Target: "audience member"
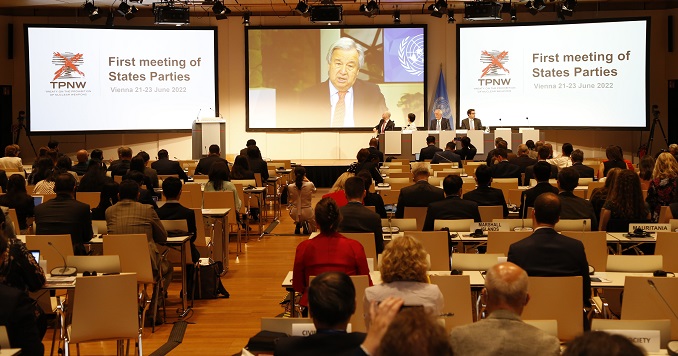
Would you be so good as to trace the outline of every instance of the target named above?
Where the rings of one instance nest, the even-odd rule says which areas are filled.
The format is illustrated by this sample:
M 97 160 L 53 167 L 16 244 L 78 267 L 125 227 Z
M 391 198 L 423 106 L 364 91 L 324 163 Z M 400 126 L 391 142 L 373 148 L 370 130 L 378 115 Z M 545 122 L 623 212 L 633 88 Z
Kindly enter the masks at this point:
M 487 272 L 485 279 L 485 286 L 481 293 L 485 297 L 487 318 L 474 323 L 457 327 L 450 332 L 450 340 L 455 356 L 466 356 L 519 355 L 532 356 L 560 355 L 560 343 L 558 339 L 531 325 L 524 323 L 521 319 L 521 315 L 530 298 L 528 291 L 528 275 L 521 267 L 509 262 L 493 265 Z
M 251 147 L 256 147 L 256 141 L 253 139 L 248 139 L 246 143 L 246 147 L 240 150 L 240 151 L 239 155 L 247 157 L 247 150 Z
M 473 160 L 477 152 L 477 150 L 475 146 L 471 144 L 471 139 L 467 136 L 461 138 L 460 143 L 461 141 L 462 148 L 454 151 L 455 153 L 459 155 L 462 160 Z
M 398 356 L 421 355 L 452 356 L 453 352 L 444 327 L 436 320 L 436 316 L 430 314 L 421 308 L 406 308 L 396 315 L 384 335 L 378 348 L 374 354 L 376 356 Z
M 495 148 L 488 152 L 486 160 L 486 165 L 490 166 L 494 164 L 495 156 L 494 152 L 496 148 L 501 147 L 508 149 L 507 144 L 502 145 L 502 141 L 506 143 L 506 141 L 504 141 L 502 137 L 496 137 L 495 140 Z
M 38 150 L 37 156 L 32 165 L 32 170 L 31 174 L 37 171 L 38 165 L 39 160 L 43 158 L 48 158 L 47 153 L 48 150 L 49 152 L 49 148 L 45 146 L 41 146 Z M 28 181 L 31 182 L 30 175 Z
M 137 157 L 142 157 L 144 166 L 142 172 L 142 173 L 149 178 L 152 184 L 152 188 L 159 188 L 159 180 L 157 171 L 149 166 L 150 157 L 148 153 L 144 151 L 140 151 L 137 155 Z
M 74 199 L 76 184 L 75 179 L 71 174 L 64 173 L 57 176 L 55 182 L 54 189 L 56 193 L 56 197 L 35 207 L 34 211 L 35 215 L 36 230 L 36 234 L 41 235 L 49 235 L 70 234 L 73 246 L 74 255 L 84 255 L 88 254 L 83 244 L 90 241 L 93 236 L 90 209 L 89 205 L 78 201 Z
M 204 190 L 205 192 L 220 191 L 232 191 L 234 195 L 235 210 L 240 211 L 242 204 L 235 186 L 234 184 L 230 182 L 230 172 L 227 164 L 225 160 L 221 161 L 216 161 L 210 165 L 209 180 L 206 184 Z
M 0 169 L 0 191 L 4 193 L 8 192 L 7 191 L 7 184 L 8 180 L 7 176 L 6 171 Z
M 158 175 L 176 175 L 185 182 L 189 181 L 186 173 L 181 166 L 180 162 L 176 161 L 170 160 L 168 151 L 164 149 L 158 150 L 158 160 L 151 164 L 151 168 L 155 169 Z
M 641 190 L 649 190 L 650 184 L 652 180 L 653 171 L 655 166 L 655 160 L 651 155 L 646 155 L 639 161 L 639 176 L 641 183 Z
M 598 229 L 598 222 L 592 204 L 585 199 L 575 196 L 573 192 L 578 185 L 579 177 L 578 172 L 573 167 L 568 167 L 561 170 L 558 177 L 558 185 L 561 191 L 559 195 L 561 203 L 561 210 L 560 219 L 590 219 L 590 228 L 594 231 Z
M 312 204 L 313 193 L 317 190 L 314 185 L 306 176 L 306 171 L 304 167 L 299 165 L 295 167 L 294 171 L 295 179 L 295 183 L 288 186 L 288 202 L 290 206 L 289 215 L 295 222 L 295 234 L 300 234 L 303 226 L 303 234 L 309 234 L 311 229 L 315 230 L 314 215 Z
M 604 186 L 594 189 L 589 198 L 592 205 L 597 218 L 600 223 L 600 213 L 604 205 L 607 198 L 608 194 L 612 187 L 616 179 L 617 174 L 622 170 L 618 168 L 614 168 L 609 170 L 604 182 Z
M 427 146 L 421 149 L 418 160 L 420 162 L 427 160 L 432 160 L 436 153 L 436 152 L 440 152 L 443 150 L 436 146 L 436 137 L 429 135 L 426 139 Z
M 621 335 L 611 334 L 601 331 L 589 331 L 578 336 L 567 344 L 562 356 L 597 356 L 601 355 L 612 356 L 642 356 L 646 355 L 644 350 L 635 345 L 626 337 Z
M 365 207 L 362 202 L 365 196 L 364 180 L 359 177 L 352 177 L 346 180 L 345 188 L 345 192 L 348 204 L 338 209 L 343 217 L 339 225 L 338 231 L 344 233 L 357 233 L 364 232 L 373 233 L 375 240 L 376 253 L 379 254 L 384 250 L 383 239 L 383 235 L 380 216 L 376 213 Z
M 343 172 L 337 179 L 327 194 L 323 195 L 322 198 L 330 198 L 334 200 L 339 207 L 345 206 L 348 202 L 345 193 L 344 189 L 345 183 L 347 179 L 354 176 L 355 174 L 351 172 Z
M 537 160 L 529 157 L 529 150 L 526 144 L 522 144 L 518 146 L 517 157 L 510 159 L 509 163 L 520 167 L 520 173 L 525 173 L 526 167 L 536 164 Z
M 90 154 L 90 160 L 96 160 L 100 162 L 104 169 L 106 169 L 107 168 L 105 162 L 104 163 L 103 151 L 100 149 L 93 149 L 91 153 Z
M 89 156 L 87 151 L 83 149 L 80 150 L 76 152 L 76 157 L 78 161 L 78 163 L 72 166 L 72 170 L 78 174 L 80 176 L 84 175 L 86 173 L 88 165 Z
M 463 164 L 460 155 L 455 153 L 456 145 L 455 141 L 451 141 L 446 144 L 445 150 L 441 152 L 440 151 L 435 153 L 432 159 L 431 164 L 444 163 L 452 163 L 457 162 L 459 168 L 463 168 Z
M 398 197 L 397 208 L 395 214 L 395 218 L 404 218 L 404 210 L 408 207 L 428 207 L 430 203 L 445 199 L 445 192 L 440 188 L 432 185 L 428 183 L 429 171 L 428 165 L 423 163 L 413 164 L 412 173 L 415 184 L 402 188 Z
M 141 181 L 136 181 L 141 185 L 145 186 L 145 189 L 153 192 L 154 187 L 151 177 L 145 174 L 145 164 L 143 158 L 139 154 L 130 160 L 129 167 L 128 171 L 123 175 L 122 180 L 130 179 L 130 175 L 135 172 L 139 173 L 142 177 Z
M 379 145 L 379 140 L 376 138 L 371 138 L 369 142 L 369 145 L 368 150 L 371 152 L 369 153 L 375 155 L 379 158 L 379 162 L 384 162 L 384 156 L 383 152 L 380 151 L 378 147 Z
M 461 178 L 457 175 L 448 175 L 443 181 L 443 187 L 446 198 L 442 200 L 433 202 L 428 205 L 423 231 L 433 231 L 435 220 L 473 219 L 476 222 L 482 222 L 478 208 L 478 204 L 474 201 L 461 199 L 461 193 L 463 182 Z
M 494 156 L 495 158 L 494 163 L 491 167 L 492 177 L 495 178 L 516 178 L 516 182 L 520 185 L 521 172 L 521 168 L 519 166 L 509 163 L 508 158 L 508 153 L 506 149 L 502 147 L 498 147 L 498 148 L 494 150 Z
M 4 157 L 0 157 L 0 168 L 6 170 L 14 170 L 22 172 L 24 171 L 22 160 L 19 156 L 19 151 L 16 145 L 9 145 L 5 147 Z
M 422 306 L 431 314 L 437 316 L 442 313 L 444 304 L 443 296 L 438 286 L 429 283 L 427 272 L 431 266 L 427 260 L 428 254 L 421 242 L 412 236 L 407 234 L 391 241 L 384 250 L 380 260 L 381 264 L 380 268 L 382 283 L 365 289 L 363 306 L 365 310 L 366 325 L 370 326 L 369 310 L 371 301 L 380 302 L 388 297 L 395 297 L 403 299 L 405 306 Z
M 658 221 L 661 206 L 667 206 L 675 201 L 678 194 L 678 163 L 672 154 L 665 152 L 659 155 L 655 163 L 651 181 L 647 193 L 646 201 L 652 215 L 652 222 Z
M 179 201 L 182 191 L 182 183 L 180 179 L 175 177 L 167 177 L 162 184 L 163 194 L 166 199 L 165 205 L 155 210 L 160 220 L 186 220 L 187 224 L 188 234 L 191 236 L 190 243 L 191 254 L 193 263 L 198 262 L 200 258 L 200 254 L 195 244 L 197 236 L 197 226 L 195 212 L 191 209 L 184 207 Z M 205 228 L 200 221 L 200 228 Z
M 256 146 L 248 148 L 247 155 L 250 170 L 254 173 L 260 173 L 264 182 L 268 180 L 269 176 L 268 167 L 267 163 L 263 160 L 262 155 L 260 149 Z
M 357 162 L 350 165 L 347 171 L 356 174 L 362 170 L 367 170 L 371 175 L 373 180 L 377 183 L 383 183 L 384 180 L 378 168 L 378 156 L 370 153 L 370 150 L 364 148 L 359 150 L 356 156 Z
M 601 161 L 598 172 L 598 180 L 606 176 L 608 171 L 613 168 L 627 169 L 627 165 L 624 161 L 622 150 L 619 146 L 611 145 L 607 147 L 606 152 L 607 161 Z
M 370 187 L 372 186 L 373 182 L 371 174 L 367 171 L 363 170 L 363 171 L 358 172 L 357 176 L 364 180 L 365 186 L 365 190 L 366 194 L 363 203 L 366 206 L 375 206 L 375 212 L 383 219 L 387 218 L 387 214 L 385 209 L 385 205 L 382 196 L 375 192 L 370 192 Z
M 220 148 L 217 144 L 213 144 L 209 146 L 208 151 L 209 152 L 208 156 L 201 159 L 200 160 L 197 165 L 194 174 L 199 175 L 209 175 L 212 165 L 217 162 L 221 162 L 226 166 L 226 170 L 229 171 L 228 162 L 224 159 L 220 157 Z
M 100 195 L 100 200 L 97 206 L 91 209 L 92 215 L 92 220 L 106 220 L 105 215 L 105 211 L 110 207 L 114 205 L 118 202 L 119 184 L 113 181 L 111 181 L 104 184 L 101 190 Z
M 137 200 L 139 203 L 150 205 L 155 209 L 159 208 L 157 207 L 156 198 L 158 193 L 155 193 L 153 189 L 143 188 L 144 186 L 148 187 L 149 181 L 148 177 L 144 175 L 139 171 L 134 171 L 130 170 L 128 174 L 124 176 L 126 178 L 123 180 L 131 180 L 136 182 L 140 187 L 139 196 Z
M 44 180 L 47 180 L 47 182 L 42 184 L 41 187 L 40 194 L 53 194 L 53 184 L 54 164 L 50 158 L 45 157 L 40 159 L 37 164 L 37 168 L 32 171 L 28 178 L 28 183 L 32 185 L 39 185 L 37 184 Z
M 527 207 L 533 207 L 534 203 L 538 196 L 544 193 L 549 192 L 556 194 L 558 194 L 558 189 L 549 183 L 549 179 L 551 172 L 553 166 L 542 160 L 533 166 L 534 173 L 537 183 L 535 186 L 522 192 L 521 197 L 520 217 L 527 218 Z M 541 149 L 545 151 L 545 148 Z
M 77 173 L 72 170 L 72 161 L 69 157 L 65 155 L 61 155 L 57 160 L 55 168 L 57 174 L 66 173 L 73 175 L 76 180 L 76 184 L 79 178 Z
M 536 198 L 532 215 L 534 233 L 526 238 L 510 245 L 508 255 L 508 262 L 512 262 L 524 269 L 529 276 L 553 277 L 562 276 L 582 276 L 583 305 L 587 305 L 591 295 L 591 285 L 589 273 L 589 268 L 583 244 L 581 241 L 570 238 L 555 231 L 554 226 L 558 222 L 561 211 L 560 199 L 553 193 L 545 193 Z
M 0 246 L 0 277 L 0 284 L 17 289 L 24 293 L 38 291 L 42 289 L 46 281 L 44 272 L 26 246 L 25 243 L 18 239 L 14 233 L 12 228 L 6 220 L 5 214 L 0 213 Z
M 558 169 L 556 166 L 552 165 L 547 162 L 548 157 L 550 154 L 550 149 L 544 145 L 540 148 L 538 152 L 539 154 L 537 160 L 539 162 L 544 162 L 549 164 L 549 168 L 550 172 L 548 179 L 557 179 Z M 535 165 L 530 166 L 526 167 L 524 181 L 523 185 L 529 186 L 531 181 L 534 177 L 534 169 Z
M 56 156 L 55 159 L 57 159 L 62 156 L 63 156 L 63 154 L 59 152 L 59 143 L 57 140 L 51 139 L 48 142 L 47 146 L 51 151 L 55 152 Z
M 315 207 L 315 220 L 321 232 L 314 238 L 303 241 L 297 246 L 293 270 L 293 286 L 296 292 L 303 293 L 299 304 L 304 307 L 308 306 L 308 282 L 310 276 L 316 276 L 321 273 L 331 271 L 342 272 L 351 275 L 370 275 L 363 246 L 357 241 L 349 239 L 338 233 L 337 229 L 342 219 L 339 209 L 335 201 L 329 198 L 322 198 Z
M 618 174 L 611 188 L 608 192 L 605 203 L 601 211 L 599 223 L 599 230 L 611 232 L 627 232 L 629 223 L 646 222 L 650 221 L 651 215 L 643 200 L 639 177 L 635 172 L 623 168 Z
M 478 206 L 503 206 L 503 215 L 504 217 L 508 216 L 508 207 L 503 193 L 501 189 L 491 187 L 492 178 L 491 173 L 492 169 L 486 165 L 480 165 L 475 171 L 475 180 L 477 184 L 477 188 L 475 190 L 468 192 L 463 195 L 463 199 L 476 202 Z M 520 202 L 515 202 L 513 203 L 517 204 Z
M 105 184 L 109 183 L 114 181 L 113 178 L 106 176 L 106 168 L 104 164 L 100 161 L 92 158 L 89 162 L 87 172 L 81 177 L 80 182 L 78 186 L 78 191 L 85 192 L 101 192 Z
M 594 169 L 590 167 L 583 164 L 584 156 L 583 150 L 576 149 L 571 153 L 570 158 L 572 162 L 572 166 L 579 174 L 579 178 L 594 178 L 595 174 Z
M 533 140 L 527 140 L 525 143 L 529 151 L 528 152 L 528 157 L 532 159 L 536 160 L 538 156 L 537 148 Z
M 235 157 L 233 166 L 231 168 L 230 177 L 231 179 L 242 180 L 246 179 L 248 180 L 255 179 L 254 174 L 249 168 L 249 164 L 246 156 L 239 155 Z
M 34 199 L 27 193 L 26 186 L 26 180 L 21 174 L 16 174 L 10 176 L 7 186 L 7 190 L 6 194 L 0 196 L 0 205 L 16 211 L 19 227 L 15 227 L 23 234 L 26 234 L 28 228 L 27 219 L 34 216 Z
M 130 168 L 130 164 L 133 156 L 132 151 L 130 147 L 123 146 L 118 148 L 118 160 L 111 163 L 108 169 L 111 173 L 111 177 L 118 176 L 125 176 Z
M 563 169 L 572 165 L 571 155 L 573 151 L 573 146 L 569 143 L 564 143 L 561 148 L 561 156 L 553 158 L 547 160 L 547 162 L 551 164 L 556 166 L 559 171 Z

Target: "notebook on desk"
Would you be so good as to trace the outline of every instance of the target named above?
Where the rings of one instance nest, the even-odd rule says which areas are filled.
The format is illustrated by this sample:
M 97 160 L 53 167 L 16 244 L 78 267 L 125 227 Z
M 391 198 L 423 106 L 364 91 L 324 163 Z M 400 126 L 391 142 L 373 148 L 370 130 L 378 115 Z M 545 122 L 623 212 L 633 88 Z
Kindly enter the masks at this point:
M 38 205 L 42 204 L 43 200 L 43 196 L 38 195 L 34 195 L 36 196 L 33 196 L 34 204 L 34 206 L 38 206 Z

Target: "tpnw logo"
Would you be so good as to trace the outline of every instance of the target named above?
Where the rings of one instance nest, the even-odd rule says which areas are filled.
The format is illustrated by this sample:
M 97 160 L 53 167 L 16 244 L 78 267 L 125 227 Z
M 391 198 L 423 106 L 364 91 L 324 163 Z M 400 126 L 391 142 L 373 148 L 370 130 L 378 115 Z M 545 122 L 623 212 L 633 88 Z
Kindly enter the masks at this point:
M 510 78 L 502 79 L 482 79 L 485 77 L 493 77 L 506 75 L 510 73 L 509 69 L 505 65 L 509 60 L 508 51 L 496 51 L 498 50 L 488 51 L 485 50 L 481 52 L 480 62 L 486 64 L 479 79 L 478 80 L 481 86 L 498 85 L 509 85 L 511 80 Z
M 66 52 L 62 53 L 58 52 L 54 52 L 52 58 L 52 63 L 58 68 L 54 73 L 54 77 L 51 82 L 53 89 L 72 88 L 84 88 L 87 82 L 80 82 L 62 81 L 65 80 L 69 80 L 84 77 L 85 75 L 79 68 L 84 62 L 82 53 L 74 54 L 70 52 Z

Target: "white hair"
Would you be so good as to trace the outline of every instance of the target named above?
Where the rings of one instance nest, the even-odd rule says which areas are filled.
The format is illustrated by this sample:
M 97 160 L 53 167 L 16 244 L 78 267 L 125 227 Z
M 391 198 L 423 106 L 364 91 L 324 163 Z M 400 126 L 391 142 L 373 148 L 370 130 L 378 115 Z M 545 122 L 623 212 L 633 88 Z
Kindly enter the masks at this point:
M 335 49 L 351 50 L 353 49 L 357 50 L 359 57 L 359 65 L 361 69 L 364 64 L 365 53 L 366 49 L 361 45 L 355 42 L 352 38 L 346 37 L 342 37 L 333 44 L 329 49 L 326 58 L 328 63 L 330 63 L 332 55 Z
M 504 302 L 513 306 L 518 306 L 525 301 L 528 287 L 528 277 L 526 272 L 520 268 L 518 274 L 515 276 L 515 269 L 510 268 L 508 264 L 497 265 L 487 271 L 485 282 L 485 287 L 490 297 Z

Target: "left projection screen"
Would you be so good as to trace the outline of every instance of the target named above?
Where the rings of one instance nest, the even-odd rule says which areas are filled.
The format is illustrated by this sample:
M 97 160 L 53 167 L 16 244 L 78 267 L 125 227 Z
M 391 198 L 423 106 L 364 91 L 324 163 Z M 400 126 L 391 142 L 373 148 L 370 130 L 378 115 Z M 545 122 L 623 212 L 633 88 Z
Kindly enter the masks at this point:
M 28 131 L 35 134 L 70 133 L 155 132 L 190 131 L 192 121 L 199 117 L 213 117 L 217 115 L 217 87 L 216 28 L 193 28 L 187 29 L 62 27 L 27 25 L 25 31 Z

